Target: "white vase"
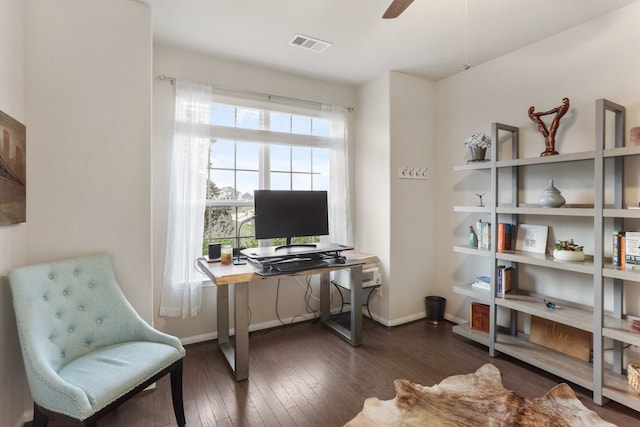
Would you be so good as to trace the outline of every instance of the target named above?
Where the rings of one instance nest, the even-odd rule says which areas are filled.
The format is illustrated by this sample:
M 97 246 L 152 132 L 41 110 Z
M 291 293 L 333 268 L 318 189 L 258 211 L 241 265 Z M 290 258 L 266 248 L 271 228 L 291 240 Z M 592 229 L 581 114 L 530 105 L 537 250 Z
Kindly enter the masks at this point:
M 558 260 L 564 261 L 568 261 L 577 262 L 584 261 L 585 257 L 585 253 L 582 251 L 570 251 L 554 249 L 553 254 L 554 258 Z

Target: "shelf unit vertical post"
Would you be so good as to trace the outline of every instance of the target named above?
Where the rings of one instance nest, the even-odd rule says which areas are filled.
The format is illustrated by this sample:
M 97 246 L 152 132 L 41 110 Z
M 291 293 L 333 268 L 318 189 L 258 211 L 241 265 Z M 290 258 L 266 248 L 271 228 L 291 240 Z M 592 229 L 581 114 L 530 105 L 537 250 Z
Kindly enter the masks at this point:
M 510 146 L 511 159 L 518 159 L 519 155 L 519 128 L 500 123 L 494 122 L 492 125 L 492 138 L 494 142 L 492 145 L 492 167 L 491 172 L 492 180 L 491 184 L 494 197 L 494 202 L 492 205 L 491 220 L 494 224 L 495 234 L 493 239 L 492 252 L 492 272 L 494 280 L 499 262 L 495 256 L 497 249 L 497 235 L 498 223 L 497 208 L 500 202 L 500 192 L 498 170 L 496 163 L 499 159 L 499 147 L 501 132 L 510 132 L 511 148 Z M 496 295 L 495 286 L 492 292 L 490 310 L 491 327 L 490 330 L 490 355 L 495 356 L 495 346 L 497 331 L 497 315 L 495 301 Z M 510 168 L 511 176 L 511 186 L 510 191 L 511 199 L 510 204 L 514 207 L 518 207 L 519 197 L 519 171 L 517 166 Z M 509 328 L 511 335 L 517 334 L 517 315 L 514 310 L 510 310 L 510 323 Z M 514 268 L 512 285 L 514 290 L 518 289 L 517 280 L 518 274 L 516 265 L 511 266 Z M 517 225 L 517 215 L 511 215 L 510 224 Z M 496 284 L 495 279 L 492 283 Z
M 488 348 L 490 357 L 496 357 L 495 344 L 497 336 L 496 330 L 497 322 L 497 313 L 495 301 L 497 286 L 497 260 L 495 256 L 497 247 L 497 209 L 498 200 L 497 174 L 496 163 L 498 155 L 498 136 L 495 122 L 492 126 L 491 162 L 490 177 L 490 181 L 491 194 L 493 195 L 490 212 L 491 236 L 490 244 L 491 258 L 491 270 L 490 274 L 491 280 L 489 312 L 490 316 L 489 339 Z
M 605 174 L 604 153 L 607 137 L 607 112 L 612 112 L 614 116 L 614 146 L 618 148 L 624 146 L 625 122 L 625 115 L 626 111 L 624 107 L 604 99 L 598 99 L 596 103 L 595 132 L 595 154 L 594 177 L 595 204 L 594 221 L 594 265 L 593 286 L 594 292 L 593 325 L 593 399 L 598 406 L 603 404 L 604 371 L 603 367 L 604 357 L 604 339 L 602 333 L 604 322 L 604 283 L 603 278 L 604 256 L 604 223 L 603 212 L 605 199 L 604 180 Z M 622 208 L 623 179 L 621 159 L 614 159 L 614 204 L 616 208 Z M 622 314 L 623 292 L 623 285 L 622 280 L 614 279 L 614 303 L 614 316 L 620 318 Z M 616 341 L 614 345 L 614 372 L 620 373 L 622 368 L 622 343 Z M 614 227 L 622 227 L 621 221 L 615 220 Z

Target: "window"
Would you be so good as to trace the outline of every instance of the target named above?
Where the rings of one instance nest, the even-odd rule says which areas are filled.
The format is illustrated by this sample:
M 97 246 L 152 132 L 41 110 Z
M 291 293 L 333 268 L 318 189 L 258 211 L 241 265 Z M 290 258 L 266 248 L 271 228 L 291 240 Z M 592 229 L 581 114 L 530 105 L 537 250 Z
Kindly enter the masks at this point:
M 236 235 L 240 232 L 239 247 L 255 247 L 259 243 L 255 240 L 253 221 L 242 222 L 253 216 L 253 190 L 258 189 L 291 190 L 330 190 L 330 164 L 331 124 L 329 119 L 320 117 L 318 111 L 307 114 L 285 112 L 272 109 L 215 103 L 210 103 L 209 108 L 211 144 L 209 152 L 207 200 L 204 223 L 203 254 L 209 243 L 229 244 L 237 248 Z M 318 241 L 318 238 L 301 237 L 298 242 Z M 284 244 L 284 238 L 282 242 L 275 240 L 270 244 Z
M 210 241 L 235 244 L 235 233 L 252 214 L 253 189 L 322 189 L 328 191 L 330 241 L 352 245 L 349 206 L 347 127 L 347 110 L 341 107 L 312 104 L 279 98 L 277 103 L 269 96 L 234 92 L 230 95 L 208 85 L 176 80 L 174 129 L 170 156 L 164 272 L 159 314 L 163 316 L 195 316 L 202 306 L 202 276 L 193 266 L 194 260 L 204 254 L 204 249 Z M 252 246 L 253 224 L 248 222 L 247 230 L 241 229 L 244 246 Z

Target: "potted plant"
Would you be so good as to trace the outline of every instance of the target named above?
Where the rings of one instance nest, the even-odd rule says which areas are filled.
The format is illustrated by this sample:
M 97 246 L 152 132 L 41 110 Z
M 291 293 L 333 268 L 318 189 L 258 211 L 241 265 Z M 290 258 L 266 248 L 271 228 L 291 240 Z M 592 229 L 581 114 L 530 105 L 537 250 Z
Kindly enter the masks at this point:
M 555 243 L 554 248 L 553 255 L 555 259 L 566 261 L 584 261 L 585 257 L 583 250 L 583 246 L 576 244 L 573 239 L 568 240 L 559 240 Z
M 472 158 L 472 161 L 484 161 L 486 153 L 486 149 L 490 147 L 492 142 L 491 137 L 481 132 L 473 133 L 469 138 L 464 141 L 464 145 L 470 149 Z

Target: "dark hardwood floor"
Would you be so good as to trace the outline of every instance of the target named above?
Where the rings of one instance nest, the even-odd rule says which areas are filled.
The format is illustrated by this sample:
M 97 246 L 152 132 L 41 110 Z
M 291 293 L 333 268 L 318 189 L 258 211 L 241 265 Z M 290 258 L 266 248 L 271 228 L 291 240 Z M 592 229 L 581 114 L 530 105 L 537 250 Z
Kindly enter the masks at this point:
M 188 427 L 239 426 L 342 426 L 360 411 L 365 399 L 374 396 L 384 401 L 394 398 L 393 379 L 403 378 L 429 387 L 450 375 L 473 372 L 485 363 L 492 363 L 502 371 L 504 386 L 526 397 L 539 397 L 563 380 L 506 356 L 489 357 L 486 348 L 452 334 L 450 323 L 434 326 L 423 320 L 391 328 L 384 327 L 364 319 L 364 344 L 355 349 L 318 323 L 305 323 L 264 331 L 251 332 L 250 341 L 250 366 L 249 381 L 235 382 L 214 341 L 187 346 L 184 376 L 184 397 L 187 423 Z M 175 426 L 167 377 L 157 384 L 157 389 L 134 398 L 98 422 L 98 427 L 156 427 Z M 604 419 L 620 426 L 640 425 L 640 414 L 611 401 L 602 407 L 593 404 L 590 392 L 570 383 L 581 401 Z M 52 421 L 50 427 L 58 427 Z

